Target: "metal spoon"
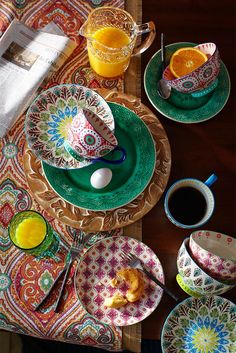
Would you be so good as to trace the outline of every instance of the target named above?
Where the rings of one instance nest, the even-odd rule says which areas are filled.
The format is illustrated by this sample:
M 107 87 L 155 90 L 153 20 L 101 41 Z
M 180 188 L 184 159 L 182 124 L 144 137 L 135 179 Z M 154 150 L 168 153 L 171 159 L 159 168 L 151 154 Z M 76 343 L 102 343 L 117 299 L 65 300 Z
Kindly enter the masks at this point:
M 158 82 L 157 85 L 157 90 L 160 97 L 164 99 L 168 99 L 170 97 L 171 91 L 171 87 L 167 82 L 167 81 L 161 78 Z M 164 35 L 165 34 L 161 33 L 161 57 L 162 71 L 162 75 L 164 71 L 166 66 L 165 57 L 165 52 L 164 39 Z
M 164 79 L 160 79 L 157 84 L 157 90 L 160 97 L 164 99 L 168 99 L 170 97 L 171 91 L 171 87 Z

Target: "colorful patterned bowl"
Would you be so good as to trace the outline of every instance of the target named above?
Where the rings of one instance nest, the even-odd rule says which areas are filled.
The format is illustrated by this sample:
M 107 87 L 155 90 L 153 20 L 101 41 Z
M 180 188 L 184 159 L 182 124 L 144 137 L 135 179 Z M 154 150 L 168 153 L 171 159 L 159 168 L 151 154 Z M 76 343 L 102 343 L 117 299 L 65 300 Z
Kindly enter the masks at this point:
M 213 94 L 218 84 L 218 77 L 211 85 L 206 88 L 199 91 L 194 92 L 186 93 L 181 92 L 173 88 L 171 90 L 171 94 L 168 100 L 173 105 L 179 108 L 184 109 L 196 109 L 206 104 L 209 100 Z
M 236 283 L 236 239 L 221 233 L 219 233 L 212 231 L 201 230 L 192 233 L 190 237 L 189 246 L 190 251 L 194 259 L 202 269 L 216 279 L 222 281 L 226 281 L 230 284 Z
M 220 57 L 218 49 L 214 43 L 203 43 L 205 44 L 200 44 L 195 47 L 199 49 L 203 52 L 208 56 L 208 60 L 202 65 L 198 68 L 187 75 L 183 76 L 179 78 L 175 78 L 172 74 L 168 65 L 163 74 L 163 79 L 167 81 L 170 86 L 178 91 L 185 93 L 188 93 L 197 91 L 202 90 L 210 86 L 216 79 L 220 71 Z
M 210 297 L 194 298 L 191 297 L 184 300 L 173 309 L 167 318 L 164 324 L 161 337 L 162 353 L 231 353 L 236 352 L 235 332 L 236 324 L 236 307 L 234 303 L 224 298 L 217 296 L 208 296 Z
M 183 242 L 179 250 L 177 258 L 177 265 L 178 271 L 183 280 L 188 287 L 193 291 L 198 293 L 202 295 L 219 295 L 226 292 L 234 287 L 234 285 L 231 285 L 218 281 L 202 270 L 200 266 L 194 261 L 190 254 L 189 247 L 189 237 L 183 241 Z
M 41 92 L 39 96 L 34 100 L 27 111 L 25 123 L 25 131 L 27 142 L 33 153 L 41 160 L 54 167 L 64 169 L 77 169 L 85 167 L 93 163 L 92 161 L 84 159 L 77 161 L 65 148 L 65 143 L 68 133 L 68 129 L 73 119 L 77 115 L 79 108 L 85 108 L 92 111 L 108 126 L 111 131 L 115 130 L 114 118 L 107 102 L 96 92 L 86 87 L 74 84 L 62 84 L 50 88 Z

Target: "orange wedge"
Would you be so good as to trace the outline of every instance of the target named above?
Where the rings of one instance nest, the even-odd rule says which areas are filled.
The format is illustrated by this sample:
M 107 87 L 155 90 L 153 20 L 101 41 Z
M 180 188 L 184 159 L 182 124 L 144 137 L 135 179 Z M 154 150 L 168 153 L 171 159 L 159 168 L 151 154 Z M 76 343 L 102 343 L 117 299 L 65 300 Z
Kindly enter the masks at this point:
M 188 74 L 196 69 L 206 62 L 208 59 L 205 53 L 196 48 L 190 47 L 184 47 L 186 48 L 181 48 L 174 52 L 174 53 L 171 58 L 169 67 L 172 74 L 177 78 L 184 76 Z

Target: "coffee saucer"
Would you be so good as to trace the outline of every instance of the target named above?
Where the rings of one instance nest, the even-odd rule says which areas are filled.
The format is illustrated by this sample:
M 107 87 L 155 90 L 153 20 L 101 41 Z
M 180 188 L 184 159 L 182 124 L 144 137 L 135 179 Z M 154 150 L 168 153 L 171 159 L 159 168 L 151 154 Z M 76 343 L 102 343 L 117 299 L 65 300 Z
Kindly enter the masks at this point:
M 178 108 L 172 104 L 167 100 L 162 99 L 158 94 L 157 89 L 157 83 L 161 78 L 161 50 L 159 50 L 152 57 L 146 67 L 144 75 L 144 87 L 148 98 L 157 111 L 166 117 L 172 120 L 183 123 L 199 123 L 210 119 L 219 113 L 225 105 L 229 97 L 230 91 L 230 78 L 226 67 L 221 60 L 221 67 L 218 79 L 218 84 L 207 103 L 200 107 L 195 109 L 184 109 Z M 181 42 L 172 44 L 166 46 L 166 57 L 168 62 L 172 53 L 179 48 L 185 46 L 196 46 L 196 44 L 187 42 L 185 43 Z
M 75 160 L 67 151 L 64 146 L 68 131 L 68 127 L 72 120 L 77 114 L 79 108 L 86 108 L 94 112 L 100 119 L 104 121 L 109 128 L 114 132 L 114 119 L 111 111 L 105 100 L 96 92 L 86 87 L 73 84 L 61 84 L 44 91 L 35 99 L 29 108 L 26 116 L 25 131 L 28 144 L 35 155 L 41 160 L 54 167 L 64 169 L 75 169 L 84 167 L 89 165 L 93 162 L 87 160 L 79 161 Z

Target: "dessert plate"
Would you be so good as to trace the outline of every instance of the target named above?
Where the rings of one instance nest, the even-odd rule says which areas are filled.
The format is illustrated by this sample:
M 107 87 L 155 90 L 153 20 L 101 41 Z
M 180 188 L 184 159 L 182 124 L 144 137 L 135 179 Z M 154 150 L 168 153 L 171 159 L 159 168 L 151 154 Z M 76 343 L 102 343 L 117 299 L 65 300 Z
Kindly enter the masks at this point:
M 148 278 L 144 276 L 145 285 L 144 292 L 140 300 L 133 303 L 129 303 L 118 309 L 105 307 L 104 302 L 106 297 L 112 296 L 115 292 L 119 291 L 124 294 L 125 290 L 125 285 L 118 290 L 110 285 L 110 281 L 115 275 L 118 270 L 127 266 L 120 257 L 121 251 L 131 252 L 138 256 L 150 269 L 153 274 L 164 284 L 164 273 L 160 261 L 152 250 L 147 246 L 136 239 L 125 236 L 115 236 L 99 241 L 86 252 L 77 266 L 75 278 L 75 285 L 79 300 L 87 312 L 104 323 L 120 326 L 125 326 L 134 324 L 141 321 L 151 314 L 157 307 L 162 297 L 163 290 Z
M 27 141 L 29 146 L 37 157 L 46 163 L 57 168 L 68 169 L 81 168 L 90 164 L 93 162 L 85 160 L 81 162 L 77 161 L 68 153 L 64 147 L 64 142 L 67 136 L 68 126 L 71 122 L 74 116 L 77 114 L 78 108 L 88 108 L 100 117 L 108 126 L 114 132 L 114 120 L 110 108 L 104 99 L 96 92 L 84 86 L 69 84 L 61 84 L 44 91 L 36 98 L 29 108 L 26 117 L 25 130 Z
M 205 352 L 210 353 L 220 353 L 235 352 L 236 350 L 235 336 L 236 318 L 236 306 L 230 301 L 222 297 L 216 296 L 207 296 L 200 298 L 188 298 L 180 303 L 171 311 L 164 324 L 161 337 L 162 353 L 201 353 Z
M 70 203 L 81 208 L 96 211 L 100 211 L 111 210 L 127 204 L 138 196 L 145 188 L 151 180 L 155 167 L 156 159 L 155 146 L 152 136 L 144 122 L 132 111 L 125 107 L 115 103 L 109 103 L 116 125 L 115 134 L 118 140 L 119 145 L 125 148 L 127 155 L 125 161 L 118 165 L 114 165 L 98 162 L 89 166 L 75 170 L 67 170 L 57 169 L 45 163 L 42 163 L 45 176 L 51 186 L 57 194 Z M 112 171 L 112 180 L 104 189 L 94 189 L 91 185 L 90 178 L 94 171 L 98 169 L 109 167 Z
M 223 62 L 221 62 L 221 67 L 218 79 L 218 84 L 207 103 L 199 108 L 193 109 L 184 109 L 178 108 L 170 103 L 169 100 L 164 100 L 158 95 L 157 88 L 157 83 L 161 78 L 162 69 L 161 62 L 161 50 L 155 53 L 148 63 L 144 73 L 144 85 L 145 91 L 152 105 L 164 116 L 172 120 L 183 123 L 199 123 L 210 119 L 220 112 L 227 102 L 230 92 L 230 80 L 228 72 Z M 166 46 L 166 55 L 167 61 L 169 61 L 171 54 L 180 47 L 187 46 L 195 46 L 196 44 L 188 42 L 184 43 L 183 42 L 171 44 Z

